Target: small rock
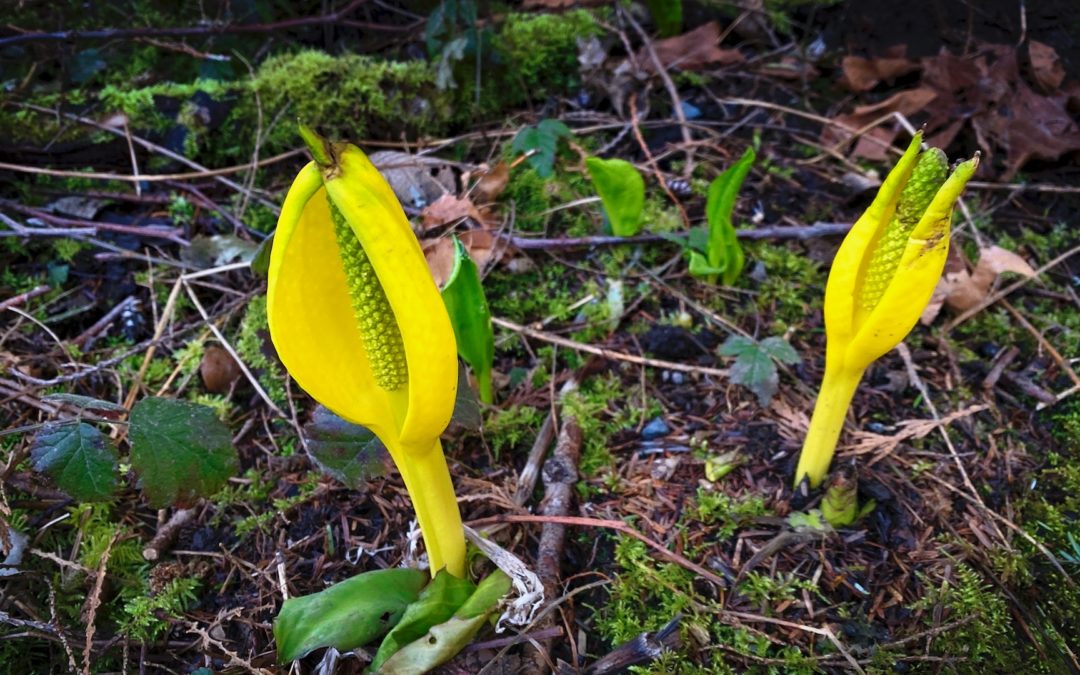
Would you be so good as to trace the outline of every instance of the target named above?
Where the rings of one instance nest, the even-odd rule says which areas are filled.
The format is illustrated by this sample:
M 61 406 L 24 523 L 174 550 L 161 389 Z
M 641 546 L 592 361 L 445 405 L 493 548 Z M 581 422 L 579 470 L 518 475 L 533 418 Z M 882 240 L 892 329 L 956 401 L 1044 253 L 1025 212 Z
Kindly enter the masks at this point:
M 641 435 L 644 440 L 653 440 L 661 438 L 670 433 L 670 428 L 661 417 L 656 417 L 648 422 L 642 430 Z
M 682 372 L 678 371 L 673 371 L 670 378 L 672 384 L 681 385 L 685 383 L 686 379 L 686 375 Z

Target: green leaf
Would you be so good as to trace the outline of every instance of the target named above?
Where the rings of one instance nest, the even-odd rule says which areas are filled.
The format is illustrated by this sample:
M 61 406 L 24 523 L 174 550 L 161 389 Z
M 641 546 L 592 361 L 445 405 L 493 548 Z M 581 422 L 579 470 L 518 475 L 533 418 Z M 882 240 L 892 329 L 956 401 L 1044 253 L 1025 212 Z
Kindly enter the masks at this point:
M 407 607 L 401 619 L 384 638 L 370 666 L 371 672 L 378 672 L 381 665 L 404 646 L 422 637 L 434 626 L 450 619 L 476 589 L 476 585 L 466 579 L 459 579 L 442 569 L 421 593 L 419 599 Z
M 705 254 L 710 267 L 723 269 L 723 283 L 730 286 L 740 275 L 744 266 L 745 258 L 731 219 L 739 191 L 755 159 L 754 148 L 748 148 L 739 160 L 720 175 L 710 185 L 707 196 L 706 211 L 709 233 Z M 706 279 L 711 283 L 715 283 L 719 275 L 712 275 Z
M 682 0 L 646 0 L 646 4 L 661 37 L 671 37 L 679 34 L 682 27 Z
M 442 297 L 447 309 L 455 335 L 458 353 L 476 374 L 481 401 L 488 404 L 493 403 L 492 374 L 494 355 L 494 339 L 490 312 L 477 268 L 463 243 L 454 237 L 455 251 L 454 266 L 442 291 Z
M 238 461 L 229 430 L 209 407 L 184 401 L 147 396 L 132 408 L 129 427 L 132 467 L 140 477 L 143 490 L 151 505 L 160 508 L 170 504 L 188 504 L 198 498 L 212 495 L 224 486 L 228 478 L 236 473 Z
M 271 254 L 274 238 L 274 233 L 272 233 L 260 243 L 251 261 L 251 271 L 257 277 L 265 279 L 268 275 Z
M 415 602 L 428 579 L 428 574 L 420 569 L 396 568 L 364 573 L 338 583 L 318 593 L 286 600 L 274 622 L 273 631 L 277 646 L 279 662 L 285 663 L 301 657 L 320 647 L 333 647 L 341 651 L 347 651 L 364 645 L 384 634 L 400 620 L 409 604 Z
M 523 153 L 536 150 L 527 160 L 541 178 L 547 178 L 553 173 L 556 154 L 559 138 L 572 136 L 569 128 L 562 122 L 552 119 L 545 119 L 535 126 L 525 127 L 519 131 L 512 142 L 511 148 L 514 152 Z
M 705 256 L 701 252 L 690 250 L 689 272 L 694 276 L 700 278 L 712 279 L 725 271 L 726 266 L 716 267 L 710 266 Z
M 799 356 L 792 346 L 783 337 L 773 336 L 764 339 L 760 343 L 760 348 L 771 357 L 785 364 L 792 365 L 799 363 L 801 360 Z
M 380 675 L 418 675 L 429 671 L 451 659 L 469 644 L 486 622 L 490 614 L 497 609 L 499 600 L 509 591 L 511 585 L 510 578 L 498 569 L 482 581 L 476 590 L 448 621 L 434 626 L 423 636 L 405 646 L 386 661 L 379 670 Z
M 389 455 L 381 442 L 368 428 L 350 423 L 320 404 L 315 410 L 309 423 L 303 426 L 309 455 L 321 471 L 353 489 L 358 489 L 369 479 L 384 475 Z
M 613 231 L 618 236 L 632 236 L 641 231 L 645 191 L 644 179 L 635 167 L 629 162 L 619 159 L 606 160 L 595 157 L 588 157 L 585 162 L 592 181 L 605 209 Z
M 731 336 L 720 348 L 719 353 L 724 356 L 737 356 L 730 369 L 731 382 L 745 386 L 757 395 L 761 406 L 766 407 L 778 388 L 779 379 L 775 363 L 770 355 L 754 340 L 741 336 Z
M 455 404 L 451 419 L 455 423 L 471 431 L 479 431 L 482 426 L 482 415 L 480 404 L 464 370 L 459 367 L 458 372 L 458 380 Z
M 45 425 L 37 434 L 31 447 L 31 459 L 35 470 L 49 474 L 61 489 L 79 501 L 100 501 L 110 498 L 117 487 L 117 451 L 97 428 L 84 422 L 64 422 Z

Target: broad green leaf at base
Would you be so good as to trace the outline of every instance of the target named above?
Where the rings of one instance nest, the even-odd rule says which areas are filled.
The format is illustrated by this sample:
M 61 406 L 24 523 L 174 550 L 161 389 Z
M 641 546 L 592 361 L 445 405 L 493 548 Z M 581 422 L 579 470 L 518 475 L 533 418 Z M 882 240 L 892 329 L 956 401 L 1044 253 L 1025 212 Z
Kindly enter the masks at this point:
M 338 583 L 318 593 L 286 600 L 275 620 L 273 629 L 280 663 L 285 663 L 301 657 L 320 647 L 333 647 L 341 651 L 347 651 L 364 645 L 384 634 L 400 620 L 410 603 L 415 602 L 429 578 L 428 572 L 416 569 L 396 568 L 365 573 Z
M 35 438 L 30 451 L 34 469 L 46 473 L 52 477 L 60 489 L 81 501 L 100 501 L 111 497 L 117 485 L 117 451 L 97 428 L 84 422 L 51 423 L 42 428 Z

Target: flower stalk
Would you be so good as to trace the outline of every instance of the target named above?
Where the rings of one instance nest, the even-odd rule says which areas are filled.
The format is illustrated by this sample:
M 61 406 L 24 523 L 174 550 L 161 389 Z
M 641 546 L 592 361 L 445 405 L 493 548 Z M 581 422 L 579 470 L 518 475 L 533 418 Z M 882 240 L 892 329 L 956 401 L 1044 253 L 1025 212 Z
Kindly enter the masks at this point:
M 943 270 L 948 250 L 953 207 L 978 165 L 978 155 L 960 164 L 949 174 L 945 153 L 937 149 L 921 150 L 922 132 L 916 134 L 904 155 L 889 174 L 869 208 L 852 227 L 836 254 L 826 287 L 824 313 L 826 337 L 825 375 L 795 474 L 795 485 L 807 478 L 811 487 L 818 487 L 828 471 L 851 401 L 866 368 L 893 348 L 911 331 L 929 300 Z
M 330 143 L 302 124 L 300 132 L 314 159 L 297 176 L 284 201 L 268 268 L 267 315 L 272 340 L 288 372 L 312 397 L 344 419 L 369 428 L 388 449 L 411 497 L 426 545 L 433 574 L 443 567 L 458 578 L 464 576 L 464 535 L 453 487 L 439 438 L 451 419 L 456 395 L 457 359 L 454 335 L 447 312 L 415 236 L 390 186 L 358 147 L 344 143 Z

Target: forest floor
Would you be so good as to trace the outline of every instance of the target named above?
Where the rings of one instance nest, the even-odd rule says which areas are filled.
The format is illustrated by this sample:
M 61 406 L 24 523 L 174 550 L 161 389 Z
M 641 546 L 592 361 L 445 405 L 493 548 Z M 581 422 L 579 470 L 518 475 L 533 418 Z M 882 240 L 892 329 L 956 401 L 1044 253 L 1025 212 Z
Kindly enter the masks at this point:
M 286 190 L 305 160 L 294 118 L 368 151 L 398 194 L 435 268 L 456 233 L 479 266 L 495 326 L 494 404 L 464 396 L 443 440 L 464 521 L 519 557 L 545 581 L 547 611 L 507 633 L 483 632 L 444 672 L 833 673 L 1080 673 L 1080 261 L 1080 163 L 1080 26 L 1068 3 L 942 2 L 898 16 L 834 2 L 687 3 L 673 28 L 639 6 L 533 0 L 522 9 L 484 15 L 470 0 L 446 0 L 420 16 L 410 2 L 304 2 L 240 17 L 207 8 L 159 9 L 113 0 L 85 13 L 80 2 L 20 6 L 0 32 L 0 455 L 0 672 L 362 672 L 371 654 L 314 652 L 291 667 L 278 664 L 271 625 L 285 598 L 317 592 L 334 582 L 415 559 L 411 504 L 388 458 L 320 427 L 314 402 L 287 376 L 270 343 L 260 262 Z M 794 470 L 824 369 L 824 285 L 838 244 L 918 128 L 954 162 L 981 152 L 981 166 L 954 215 L 951 250 L 933 314 L 869 370 L 856 394 L 829 481 L 856 485 L 862 516 L 842 528 L 820 522 L 821 491 L 793 491 Z M 135 446 L 137 405 L 151 397 L 190 402 L 225 433 L 222 464 L 189 486 L 170 458 L 151 465 Z M 757 154 L 733 212 L 747 263 L 732 284 L 711 283 L 688 272 L 685 236 L 704 224 L 707 186 L 750 147 Z M 590 156 L 630 160 L 647 180 L 642 232 L 615 238 L 584 166 Z M 47 451 L 85 464 L 49 465 Z

